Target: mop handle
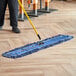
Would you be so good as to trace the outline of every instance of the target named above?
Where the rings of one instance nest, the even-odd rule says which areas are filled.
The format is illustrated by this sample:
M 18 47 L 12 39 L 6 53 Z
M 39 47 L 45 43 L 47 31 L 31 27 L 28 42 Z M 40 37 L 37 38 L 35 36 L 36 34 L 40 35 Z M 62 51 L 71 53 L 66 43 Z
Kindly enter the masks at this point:
M 35 32 L 39 39 L 40 41 L 41 39 L 41 38 L 36 29 L 36 28 L 32 22 L 28 15 L 21 2 L 19 1 L 21 0 L 18 0 L 18 2 L 24 12 L 24 13 L 26 16 L 28 20 L 32 26 Z

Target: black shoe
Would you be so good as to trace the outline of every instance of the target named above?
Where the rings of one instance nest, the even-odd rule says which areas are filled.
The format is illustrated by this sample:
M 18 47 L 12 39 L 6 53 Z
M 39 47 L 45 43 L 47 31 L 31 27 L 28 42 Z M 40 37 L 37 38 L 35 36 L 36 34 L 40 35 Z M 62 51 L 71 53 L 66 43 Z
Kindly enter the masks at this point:
M 16 27 L 17 28 L 12 28 L 12 31 L 15 33 L 20 33 L 20 30 Z

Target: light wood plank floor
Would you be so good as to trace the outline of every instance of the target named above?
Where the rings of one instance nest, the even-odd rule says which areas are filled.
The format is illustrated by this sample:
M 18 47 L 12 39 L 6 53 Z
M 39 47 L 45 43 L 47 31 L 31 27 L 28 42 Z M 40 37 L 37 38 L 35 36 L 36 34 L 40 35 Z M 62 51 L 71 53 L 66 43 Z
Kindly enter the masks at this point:
M 76 76 L 76 2 L 69 2 L 55 1 L 51 3 L 50 8 L 54 8 L 59 10 L 54 12 L 53 12 L 49 14 L 45 14 L 36 18 L 32 18 L 32 20 L 35 25 L 36 26 L 39 33 L 43 40 L 44 39 L 53 36 L 57 35 L 58 34 L 66 34 L 74 36 L 75 37 L 71 40 L 67 42 L 57 45 L 53 47 L 48 48 L 30 55 L 17 59 L 10 59 L 2 57 L 1 54 L 7 51 L 15 48 L 21 46 L 37 41 L 38 41 L 38 39 L 36 35 L 31 26 L 27 20 L 23 22 L 19 22 L 19 27 L 21 30 L 21 34 L 15 34 L 11 32 L 11 27 L 9 26 L 10 24 L 8 19 L 7 21 L 8 16 L 6 13 L 5 23 L 2 31 L 0 31 L 0 76 Z

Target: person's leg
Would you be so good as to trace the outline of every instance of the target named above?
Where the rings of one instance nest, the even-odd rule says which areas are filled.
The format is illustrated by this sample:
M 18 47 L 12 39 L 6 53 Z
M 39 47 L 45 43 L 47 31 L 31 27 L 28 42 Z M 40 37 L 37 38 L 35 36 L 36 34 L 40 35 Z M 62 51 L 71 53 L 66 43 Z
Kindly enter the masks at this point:
M 7 5 L 7 0 L 0 0 L 0 30 L 1 30 L 4 23 L 4 19 L 6 7 Z
M 16 0 L 8 0 L 8 5 L 10 13 L 10 24 L 12 27 L 12 31 L 16 33 L 20 33 L 20 30 L 18 28 L 18 1 Z

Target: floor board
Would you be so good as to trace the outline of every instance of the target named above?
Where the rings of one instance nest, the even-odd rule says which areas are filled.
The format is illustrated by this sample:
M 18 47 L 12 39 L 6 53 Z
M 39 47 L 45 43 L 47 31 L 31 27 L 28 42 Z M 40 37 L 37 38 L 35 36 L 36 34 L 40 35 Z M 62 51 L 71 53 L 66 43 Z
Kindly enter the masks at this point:
M 58 1 L 54 1 L 50 4 L 50 8 L 58 9 L 58 11 L 53 12 L 49 14 L 44 14 L 38 17 L 34 18 L 32 18 L 32 20 L 36 27 L 42 39 L 43 39 L 54 36 L 58 34 L 66 34 L 74 36 L 75 37 L 71 40 L 67 42 L 49 48 L 32 54 L 15 60 L 2 57 L 1 54 L 7 51 L 15 48 L 18 47 L 34 42 L 39 40 L 38 39 L 34 31 L 28 21 L 26 20 L 23 22 L 19 22 L 19 27 L 21 31 L 21 33 L 19 34 L 15 34 L 11 31 L 10 22 L 6 19 L 10 16 L 6 15 L 5 19 L 5 23 L 2 31 L 0 31 L 0 76 L 76 76 L 76 2 L 68 2 Z

